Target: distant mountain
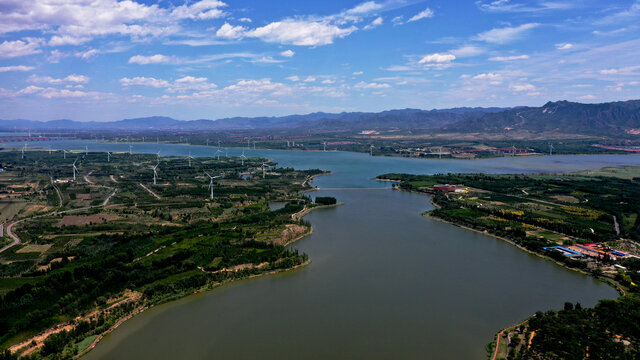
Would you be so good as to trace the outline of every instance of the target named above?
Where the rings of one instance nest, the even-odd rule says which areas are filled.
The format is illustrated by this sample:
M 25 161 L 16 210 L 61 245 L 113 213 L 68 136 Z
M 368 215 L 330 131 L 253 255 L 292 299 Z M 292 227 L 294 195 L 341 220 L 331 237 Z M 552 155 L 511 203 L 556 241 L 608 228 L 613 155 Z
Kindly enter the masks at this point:
M 208 131 L 278 129 L 298 129 L 312 128 L 322 130 L 362 130 L 369 129 L 378 130 L 401 129 L 431 129 L 440 127 L 481 114 L 494 111 L 490 109 L 472 108 L 461 108 L 448 111 L 438 110 L 429 111 L 414 109 L 391 110 L 378 113 L 350 112 L 338 113 L 326 113 L 320 112 L 303 115 L 294 115 L 279 117 L 238 117 L 215 120 L 202 119 L 187 121 L 176 120 L 171 118 L 158 116 L 141 118 L 127 119 L 111 122 L 78 122 L 70 120 L 56 120 L 45 122 L 25 120 L 0 120 L 0 131 L 26 130 L 37 131 L 165 131 L 169 130 L 182 131 Z
M 558 132 L 567 134 L 610 135 L 630 133 L 640 130 L 640 100 L 629 100 L 629 101 L 594 104 L 585 104 L 565 101 L 549 102 L 541 107 L 521 107 L 499 112 L 485 114 L 478 117 L 471 117 L 459 122 L 443 127 L 445 131 L 464 132 L 502 133 L 522 130 L 536 132 Z
M 541 107 L 489 108 L 460 108 L 427 110 L 413 109 L 404 109 L 392 110 L 375 113 L 360 112 L 326 113 L 320 112 L 303 115 L 294 115 L 278 117 L 238 117 L 213 120 L 204 119 L 183 121 L 161 116 L 127 119 L 111 122 L 78 122 L 64 119 L 45 122 L 22 120 L 0 120 L 0 131 L 122 131 L 217 131 L 240 130 L 278 130 L 327 132 L 334 131 L 358 132 L 365 130 L 388 131 L 392 130 L 442 132 L 480 132 L 490 134 L 506 134 L 517 131 L 550 132 L 569 134 L 603 135 L 640 134 L 640 100 L 594 104 L 585 104 L 565 101 L 549 102 Z

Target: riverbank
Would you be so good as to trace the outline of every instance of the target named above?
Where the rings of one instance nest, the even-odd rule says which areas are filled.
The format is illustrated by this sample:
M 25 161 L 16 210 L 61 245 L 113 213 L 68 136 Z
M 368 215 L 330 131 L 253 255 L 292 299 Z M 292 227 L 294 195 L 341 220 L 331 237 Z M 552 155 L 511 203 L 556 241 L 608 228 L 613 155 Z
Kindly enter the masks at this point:
M 270 270 L 258 274 L 254 274 L 243 277 L 226 280 L 225 281 L 208 284 L 197 290 L 187 293 L 172 295 L 148 305 L 144 305 L 136 308 L 133 312 L 128 314 L 117 321 L 115 325 L 99 335 L 91 344 L 88 348 L 84 350 L 75 357 L 78 358 L 90 352 L 103 338 L 125 322 L 137 315 L 156 306 L 162 305 L 194 295 L 213 290 L 222 286 L 230 284 L 234 282 L 251 279 L 293 271 L 308 265 L 313 261 L 309 259 L 302 263 L 285 269 Z M 305 216 L 314 210 L 332 208 L 342 205 L 342 203 L 331 205 L 324 205 L 311 207 L 307 207 L 301 211 L 292 215 L 293 219 L 297 220 Z M 302 239 L 313 234 L 313 226 L 309 226 L 307 231 L 286 242 L 283 246 L 289 246 Z

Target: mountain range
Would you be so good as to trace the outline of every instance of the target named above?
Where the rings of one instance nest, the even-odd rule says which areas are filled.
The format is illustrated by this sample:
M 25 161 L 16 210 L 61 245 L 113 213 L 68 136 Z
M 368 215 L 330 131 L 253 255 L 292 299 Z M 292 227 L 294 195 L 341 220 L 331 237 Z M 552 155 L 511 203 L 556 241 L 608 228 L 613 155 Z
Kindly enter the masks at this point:
M 294 115 L 278 117 L 237 117 L 214 120 L 202 119 L 184 121 L 162 116 L 128 119 L 110 122 L 79 122 L 71 120 L 36 121 L 26 120 L 0 120 L 0 131 L 125 131 L 129 132 L 144 131 L 218 131 L 241 130 L 299 130 L 312 129 L 317 132 L 328 131 L 353 131 L 374 130 L 379 131 L 402 130 L 418 130 L 434 132 L 461 132 L 506 133 L 519 131 L 542 132 L 557 132 L 573 134 L 603 135 L 634 134 L 640 132 L 640 100 L 625 101 L 596 104 L 585 104 L 565 101 L 549 102 L 540 107 L 490 108 L 458 108 L 425 110 L 413 109 L 391 110 L 377 113 L 359 112 L 327 113 L 319 112 L 303 115 Z

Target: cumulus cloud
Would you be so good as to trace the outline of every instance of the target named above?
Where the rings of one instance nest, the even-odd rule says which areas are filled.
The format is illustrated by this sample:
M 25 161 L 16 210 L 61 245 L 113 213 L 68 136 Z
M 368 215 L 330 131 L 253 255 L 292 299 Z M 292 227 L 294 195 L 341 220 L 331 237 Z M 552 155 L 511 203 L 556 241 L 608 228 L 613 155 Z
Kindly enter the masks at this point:
M 354 88 L 359 89 L 384 89 L 392 87 L 389 84 L 385 83 L 379 83 L 373 82 L 369 83 L 362 81 L 354 85 Z
M 41 53 L 40 47 L 44 41 L 42 39 L 34 38 L 25 38 L 21 40 L 7 41 L 0 43 L 0 58 L 9 58 L 20 57 L 34 54 Z
M 280 53 L 281 56 L 289 58 L 293 57 L 295 54 L 295 52 L 291 50 L 285 50 Z
M 216 32 L 216 36 L 219 37 L 229 39 L 239 39 L 243 37 L 245 32 L 246 32 L 246 28 L 241 26 L 233 26 L 228 23 L 224 23 Z
M 294 76 L 290 76 L 285 79 L 293 82 L 297 82 L 301 80 L 299 76 L 293 75 Z
M 165 80 L 158 79 L 151 77 L 139 77 L 129 78 L 125 77 L 120 80 L 121 85 L 126 87 L 135 86 L 145 86 L 157 88 L 161 88 L 168 87 L 170 83 Z
M 55 78 L 48 76 L 39 76 L 33 75 L 28 78 L 28 81 L 35 83 L 63 84 L 64 83 L 87 84 L 90 80 L 90 78 L 84 75 L 72 74 L 62 78 Z
M 456 59 L 456 56 L 452 54 L 445 54 L 435 53 L 433 54 L 427 55 L 423 57 L 419 60 L 419 64 L 444 64 L 449 63 Z
M 121 1 L 117 0 L 74 0 L 70 1 L 50 0 L 40 0 L 36 1 L 13 1 L 0 12 L 0 33 L 7 33 L 32 30 L 45 30 L 53 35 L 49 41 L 49 46 L 76 45 L 85 43 L 97 36 L 117 34 L 131 37 L 160 36 L 178 33 L 181 29 L 179 22 L 186 19 L 195 20 L 207 20 L 224 16 L 223 8 L 227 5 L 219 0 L 206 0 L 187 2 L 180 6 L 161 7 L 157 4 L 146 4 L 130 0 Z
M 156 88 L 164 88 L 168 92 L 173 93 L 177 92 L 182 93 L 189 91 L 204 91 L 216 89 L 217 87 L 216 83 L 211 83 L 208 79 L 204 77 L 185 76 L 172 82 L 163 79 L 159 79 L 151 77 L 141 77 L 127 78 L 127 77 L 120 79 L 121 85 L 125 87 L 140 86 Z
M 177 61 L 173 57 L 160 54 L 148 56 L 138 55 L 132 56 L 127 63 L 144 65 L 149 64 L 165 64 L 174 63 Z
M 298 20 L 290 19 L 271 23 L 265 26 L 248 31 L 245 36 L 249 37 L 258 38 L 266 42 L 305 46 L 316 46 L 332 44 L 336 38 L 344 38 L 353 32 L 358 29 L 354 26 L 346 28 L 342 28 L 325 20 L 320 21 Z
M 0 67 L 0 72 L 10 72 L 14 71 L 23 72 L 27 72 L 32 70 L 36 68 L 32 67 L 34 66 L 17 65 L 13 66 Z
M 504 44 L 516 40 L 522 37 L 524 33 L 531 29 L 538 27 L 541 24 L 535 23 L 529 23 L 514 27 L 495 28 L 478 34 L 474 39 L 487 42 L 491 43 Z
M 407 22 L 414 22 L 422 19 L 434 17 L 434 12 L 430 8 L 426 8 L 426 9 L 417 14 L 410 18 Z

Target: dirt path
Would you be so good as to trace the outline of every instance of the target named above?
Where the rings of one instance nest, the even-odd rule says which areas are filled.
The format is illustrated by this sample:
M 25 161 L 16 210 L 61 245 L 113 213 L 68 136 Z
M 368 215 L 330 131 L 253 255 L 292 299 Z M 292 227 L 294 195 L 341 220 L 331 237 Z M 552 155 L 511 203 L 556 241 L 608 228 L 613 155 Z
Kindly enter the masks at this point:
M 92 170 L 83 177 L 86 183 L 87 182 L 89 184 L 94 185 L 95 183 L 90 180 L 89 180 L 88 176 L 90 176 L 93 172 L 93 170 Z
M 115 178 L 114 175 L 110 175 L 110 179 L 115 183 L 119 183 L 118 182 Z
M 113 193 L 110 194 L 105 200 L 102 204 L 102 206 L 106 206 L 112 197 L 117 193 L 117 189 L 114 189 Z
M 147 191 L 153 196 L 159 200 L 163 199 L 162 198 L 147 187 L 141 183 L 138 184 Z
M 6 232 L 7 234 L 13 241 L 9 244 L 0 249 L 0 253 L 1 253 L 14 246 L 20 243 L 20 239 L 12 232 L 12 228 L 14 225 L 26 220 L 26 219 L 22 220 L 19 220 L 15 222 L 11 223 L 9 223 L 6 227 Z
M 500 340 L 505 331 L 508 330 L 518 327 L 522 325 L 528 321 L 529 320 L 526 320 L 518 324 L 505 329 L 504 329 L 498 333 L 496 341 L 496 344 L 493 355 L 490 360 L 495 360 L 497 359 L 500 342 Z

